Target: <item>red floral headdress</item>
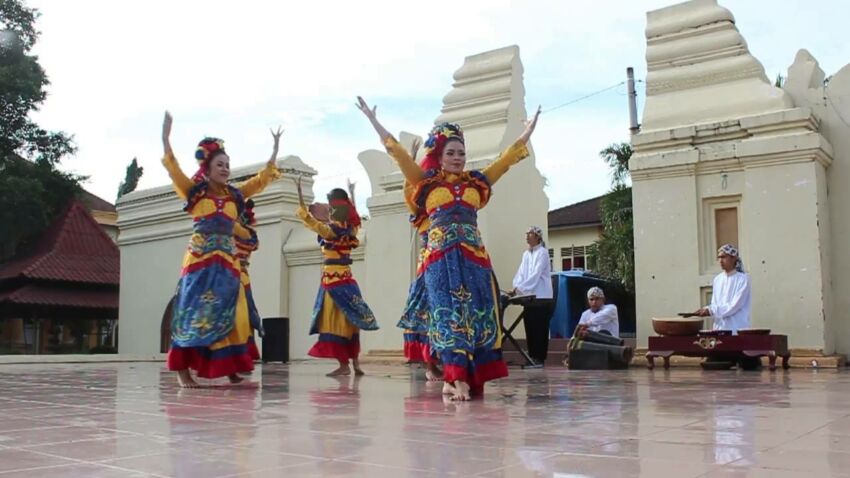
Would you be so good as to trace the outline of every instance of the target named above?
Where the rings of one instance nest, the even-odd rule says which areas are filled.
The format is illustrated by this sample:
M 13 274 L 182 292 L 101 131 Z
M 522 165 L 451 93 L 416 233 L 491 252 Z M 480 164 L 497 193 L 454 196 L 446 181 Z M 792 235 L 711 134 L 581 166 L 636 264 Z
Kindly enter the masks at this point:
M 328 193 L 327 198 L 331 207 L 335 207 L 344 206 L 348 207 L 348 214 L 346 221 L 351 227 L 360 227 L 361 223 L 360 217 L 353 202 L 350 199 L 347 193 L 343 190 L 337 188 Z
M 450 140 L 457 140 L 464 144 L 464 139 L 463 132 L 459 125 L 451 123 L 442 123 L 433 128 L 424 144 L 425 155 L 419 166 L 425 171 L 433 169 L 437 169 L 441 167 L 441 156 L 446 143 Z
M 203 181 L 207 175 L 209 168 L 209 163 L 212 157 L 219 153 L 225 153 L 224 142 L 222 139 L 211 137 L 207 137 L 202 140 L 199 143 L 195 153 L 195 157 L 199 164 L 199 168 L 192 178 L 195 183 Z

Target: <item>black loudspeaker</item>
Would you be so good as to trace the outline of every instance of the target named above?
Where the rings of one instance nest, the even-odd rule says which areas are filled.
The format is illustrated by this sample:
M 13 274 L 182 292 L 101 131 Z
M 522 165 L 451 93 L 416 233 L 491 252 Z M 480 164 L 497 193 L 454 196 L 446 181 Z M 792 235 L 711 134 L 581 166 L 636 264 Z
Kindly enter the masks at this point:
M 283 317 L 276 317 L 274 318 L 264 318 L 262 321 L 265 334 L 262 340 L 262 362 L 280 362 L 287 363 L 289 360 L 289 318 Z

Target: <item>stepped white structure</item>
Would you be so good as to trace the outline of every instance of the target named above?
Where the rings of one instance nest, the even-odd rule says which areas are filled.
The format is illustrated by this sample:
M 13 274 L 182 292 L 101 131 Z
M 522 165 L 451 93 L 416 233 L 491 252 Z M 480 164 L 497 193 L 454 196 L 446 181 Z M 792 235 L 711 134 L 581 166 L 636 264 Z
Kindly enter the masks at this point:
M 124 195 L 118 205 L 122 267 L 119 346 L 122 354 L 156 353 L 160 346 L 160 321 L 165 307 L 174 291 L 180 262 L 192 225 L 170 185 Z M 357 156 L 369 175 L 372 191 L 367 203 L 370 217 L 361 230 L 361 247 L 354 252 L 353 272 L 382 329 L 360 335 L 363 350 L 402 350 L 402 331 L 395 327 L 403 308 L 414 269 L 416 246 L 401 192 L 403 178 L 391 158 L 382 150 L 366 150 Z M 302 359 L 316 338 L 308 336 L 310 317 L 319 282 L 322 258 L 314 234 L 304 228 L 294 215 L 298 201 L 293 180 L 285 178 L 273 184 L 255 199 L 260 249 L 254 254 L 250 270 L 256 303 L 263 317 L 290 317 L 290 357 Z M 526 116 L 519 49 L 514 46 L 467 57 L 462 67 L 455 73 L 453 89 L 445 96 L 443 110 L 436 122 L 451 121 L 460 123 L 465 130 L 469 168 L 482 168 L 491 162 L 522 133 Z M 548 199 L 543 191 L 544 180 L 536 168 L 533 153 L 495 184 L 492 202 L 479 214 L 479 224 L 499 280 L 508 287 L 521 258 L 527 227 L 533 224 L 546 229 Z M 277 162 L 287 176 L 302 175 L 305 191 L 309 196 L 316 171 L 294 156 Z M 237 169 L 232 176 L 247 176 L 262 165 Z M 410 146 L 415 136 L 401 132 L 400 141 Z M 365 125 L 363 134 L 372 134 Z
M 641 130 L 632 140 L 635 152 L 630 162 L 633 182 L 638 332 L 638 345 L 645 345 L 647 336 L 653 334 L 650 319 L 693 310 L 708 300 L 712 278 L 719 270 L 714 254 L 720 242 L 737 242 L 752 280 L 753 325 L 788 334 L 791 347 L 843 353 L 850 351 L 850 323 L 846 312 L 850 303 L 850 250 L 842 246 L 850 241 L 850 210 L 844 207 L 850 197 L 850 93 L 850 68 L 844 66 L 824 87 L 824 74 L 810 55 L 802 49 L 790 69 L 784 88 L 771 84 L 758 60 L 751 55 L 730 11 L 718 5 L 716 0 L 695 0 L 647 13 L 647 94 Z

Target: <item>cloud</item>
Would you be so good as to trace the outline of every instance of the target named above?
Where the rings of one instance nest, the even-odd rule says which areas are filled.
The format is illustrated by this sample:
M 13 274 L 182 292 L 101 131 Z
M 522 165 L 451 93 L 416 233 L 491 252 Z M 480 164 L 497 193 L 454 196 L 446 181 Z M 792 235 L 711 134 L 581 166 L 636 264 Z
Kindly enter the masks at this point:
M 52 82 L 45 106 L 34 118 L 46 127 L 75 134 L 80 153 L 64 162 L 66 168 L 92 177 L 88 189 L 112 201 L 127 164 L 135 156 L 146 169 L 140 188 L 165 184 L 168 180 L 160 164 L 159 129 L 164 108 L 175 113 L 174 145 L 187 169 L 197 140 L 208 134 L 226 138 L 235 166 L 266 160 L 271 144 L 267 129 L 280 123 L 287 129 L 281 153 L 297 155 L 319 170 L 317 194 L 351 175 L 361 183 L 359 191 L 368 191 L 368 181 L 355 156 L 362 149 L 380 147 L 374 134 L 352 105 L 357 93 L 380 105 L 381 117 L 394 133 L 402 129 L 423 134 L 440 111 L 442 97 L 451 89 L 452 75 L 466 56 L 513 44 L 520 45 L 529 111 L 537 104 L 551 107 L 624 80 L 626 66 L 634 66 L 639 79 L 645 77 L 645 12 L 674 2 L 655 0 L 641 2 L 603 1 L 591 2 L 484 0 L 453 3 L 374 1 L 365 2 L 167 1 L 130 2 L 30 0 L 43 13 L 38 25 L 43 34 L 35 49 Z M 596 153 L 609 143 L 627 139 L 627 104 L 619 89 L 545 115 L 533 140 L 540 168 L 549 180 L 548 194 L 553 208 L 603 193 L 609 186 L 608 172 Z M 840 36 L 850 9 L 838 0 L 818 3 L 795 1 L 737 0 L 720 2 L 735 13 L 739 28 L 771 78 L 790 64 L 798 47 L 807 47 L 830 73 L 848 61 Z

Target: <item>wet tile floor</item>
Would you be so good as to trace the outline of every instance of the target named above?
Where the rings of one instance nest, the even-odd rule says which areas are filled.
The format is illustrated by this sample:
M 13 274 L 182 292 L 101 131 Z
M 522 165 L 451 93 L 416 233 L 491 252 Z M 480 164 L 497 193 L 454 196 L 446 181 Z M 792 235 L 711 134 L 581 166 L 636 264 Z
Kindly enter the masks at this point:
M 260 365 L 245 385 L 181 391 L 161 363 L 4 365 L 0 370 L 0 477 L 267 477 L 356 476 L 370 477 L 449 476 L 519 477 L 802 477 L 850 476 L 850 373 L 840 371 L 738 372 L 675 368 L 670 370 L 584 371 L 511 369 L 511 376 L 487 387 L 485 399 L 457 405 L 442 400 L 439 384 L 426 383 L 421 372 L 402 366 L 370 366 L 365 377 L 327 378 L 322 374 L 333 367 L 326 362 Z

